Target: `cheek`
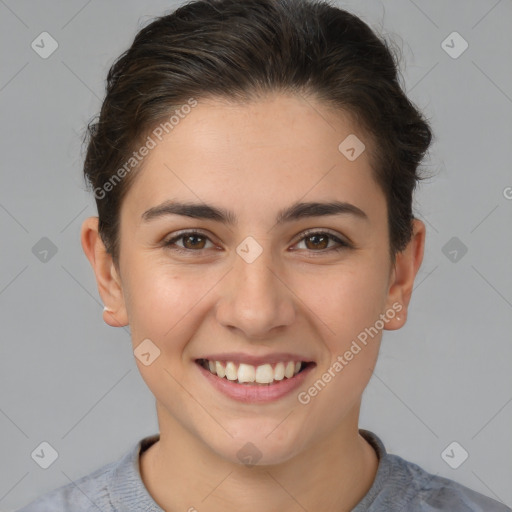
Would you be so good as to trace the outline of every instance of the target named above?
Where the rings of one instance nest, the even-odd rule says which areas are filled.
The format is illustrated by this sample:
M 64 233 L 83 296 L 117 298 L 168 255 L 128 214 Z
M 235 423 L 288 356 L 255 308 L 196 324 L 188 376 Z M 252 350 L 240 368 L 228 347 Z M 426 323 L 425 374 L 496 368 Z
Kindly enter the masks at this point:
M 179 269 L 167 267 L 153 262 L 145 262 L 131 267 L 128 279 L 128 286 L 125 295 L 128 317 L 134 345 L 146 338 L 154 340 L 157 345 L 161 345 L 166 339 L 176 339 L 175 332 L 180 324 L 180 320 L 186 317 L 190 313 L 198 299 L 196 296 L 199 290 L 193 284 L 181 277 Z
M 173 403 L 178 400 L 181 408 L 186 406 L 181 397 L 183 391 L 178 383 L 183 381 L 188 368 L 183 366 L 187 343 L 194 335 L 194 331 L 197 327 L 198 302 L 205 291 L 202 285 L 195 286 L 191 280 L 179 275 L 179 270 L 169 268 L 164 265 L 157 265 L 153 263 L 140 266 L 131 273 L 129 279 L 129 320 L 133 347 L 139 372 L 149 388 L 158 400 L 164 402 L 172 397 Z M 151 353 L 151 362 L 147 366 L 137 353 Z
M 308 306 L 320 321 L 316 324 L 322 328 L 321 338 L 328 356 L 322 362 L 319 373 L 320 381 L 313 389 L 305 390 L 305 401 L 310 400 L 311 410 L 334 422 L 339 421 L 358 401 L 370 378 L 378 357 L 382 329 L 374 330 L 385 305 L 387 286 L 386 266 L 378 261 L 363 256 L 351 264 L 316 280 L 315 293 L 310 295 Z M 307 283 L 311 284 L 310 280 L 304 279 L 301 289 L 306 290 Z M 326 409 L 326 404 L 336 404 L 336 407 Z
M 309 413 L 305 420 L 305 428 L 328 429 L 337 424 L 359 403 L 361 396 L 369 381 L 378 357 L 382 330 L 374 328 L 385 305 L 387 277 L 377 266 L 365 265 L 364 269 L 346 269 L 327 279 L 321 281 L 322 285 L 307 304 L 320 320 L 317 324 L 323 330 L 321 336 L 327 355 L 320 366 L 317 380 L 308 388 L 303 389 L 299 402 L 305 406 Z
M 387 294 L 387 275 L 384 265 L 366 263 L 362 261 L 346 267 L 341 267 L 322 276 L 316 276 L 314 280 L 314 287 L 311 278 L 305 277 L 301 278 L 300 287 L 300 297 L 308 297 L 305 301 L 318 318 L 326 325 L 326 331 L 333 344 L 343 346 L 348 341 L 357 335 L 364 328 L 374 324 L 383 310 Z

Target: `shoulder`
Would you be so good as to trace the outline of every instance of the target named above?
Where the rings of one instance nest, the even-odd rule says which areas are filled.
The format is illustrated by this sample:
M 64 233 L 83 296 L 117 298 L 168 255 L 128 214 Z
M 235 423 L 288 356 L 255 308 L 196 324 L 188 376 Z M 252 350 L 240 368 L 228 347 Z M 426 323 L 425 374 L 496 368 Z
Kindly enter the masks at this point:
M 510 508 L 499 502 L 475 491 L 453 480 L 429 473 L 419 466 L 396 455 L 388 455 L 392 470 L 391 474 L 393 479 L 402 487 L 403 501 L 406 506 L 405 510 L 424 512 L 448 511 L 453 512 L 512 512 Z
M 113 512 L 114 510 L 110 502 L 108 484 L 112 479 L 112 475 L 118 463 L 119 462 L 112 462 L 77 480 L 64 485 L 45 494 L 21 509 L 17 512 L 64 512 L 80 510 L 86 512 L 92 511 Z
M 146 489 L 140 476 L 139 461 L 140 452 L 146 449 L 159 439 L 159 433 L 144 438 L 135 443 L 119 460 L 106 464 L 93 472 L 47 493 L 17 511 L 22 512 L 99 512 L 134 511 L 142 510 L 160 512 L 161 510 L 151 498 Z
M 379 457 L 379 465 L 374 482 L 367 494 L 352 512 L 379 512 L 396 511 L 419 512 L 512 512 L 512 509 L 499 502 L 460 484 L 453 480 L 429 473 L 418 465 L 397 455 L 387 453 L 382 441 L 372 432 L 365 430 L 360 430 L 361 435 L 369 442 L 376 451 Z

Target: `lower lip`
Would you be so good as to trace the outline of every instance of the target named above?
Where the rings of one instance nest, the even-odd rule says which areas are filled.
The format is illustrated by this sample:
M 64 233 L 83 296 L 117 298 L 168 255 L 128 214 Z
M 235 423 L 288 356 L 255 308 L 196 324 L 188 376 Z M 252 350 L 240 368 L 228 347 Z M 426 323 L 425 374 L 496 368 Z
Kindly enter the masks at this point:
M 196 362 L 196 366 L 212 386 L 227 396 L 235 400 L 246 403 L 263 403 L 274 402 L 296 390 L 304 381 L 310 371 L 314 368 L 315 364 L 310 364 L 302 371 L 291 378 L 286 378 L 268 385 L 254 384 L 256 385 L 245 384 L 241 384 L 234 381 L 230 381 L 225 378 L 221 378 L 215 375 Z

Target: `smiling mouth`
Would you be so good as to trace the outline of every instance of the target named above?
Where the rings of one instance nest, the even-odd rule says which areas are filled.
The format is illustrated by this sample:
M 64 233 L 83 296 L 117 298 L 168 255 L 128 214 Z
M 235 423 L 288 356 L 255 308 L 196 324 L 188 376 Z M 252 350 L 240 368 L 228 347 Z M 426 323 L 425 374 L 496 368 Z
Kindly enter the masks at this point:
M 218 361 L 210 361 L 206 359 L 197 359 L 195 362 L 217 377 L 239 384 L 268 386 L 292 378 L 303 371 L 307 368 L 316 364 L 312 362 L 294 361 L 280 362 L 272 364 L 268 363 L 258 366 L 242 363 L 237 364 L 231 361 L 224 362 Z

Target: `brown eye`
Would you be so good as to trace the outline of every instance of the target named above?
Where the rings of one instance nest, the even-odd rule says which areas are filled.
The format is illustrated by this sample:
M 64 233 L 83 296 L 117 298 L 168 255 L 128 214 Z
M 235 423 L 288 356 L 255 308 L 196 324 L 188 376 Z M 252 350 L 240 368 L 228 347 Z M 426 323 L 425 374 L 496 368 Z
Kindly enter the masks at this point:
M 207 236 L 199 232 L 190 231 L 188 232 L 183 232 L 163 243 L 165 247 L 178 252 L 187 253 L 199 252 L 207 248 L 205 245 L 209 240 L 211 242 Z M 182 245 L 177 245 L 176 242 L 178 242 L 181 241 Z
M 304 242 L 306 251 L 313 253 L 326 253 L 332 251 L 340 251 L 351 247 L 351 245 L 343 240 L 327 232 L 309 232 L 298 243 Z M 164 246 L 170 250 L 182 253 L 191 254 L 195 252 L 200 252 L 207 249 L 206 244 L 211 241 L 207 236 L 200 232 L 188 231 L 180 234 L 164 242 Z M 334 247 L 329 247 L 330 241 L 335 242 Z M 181 241 L 181 245 L 175 243 Z
M 181 239 L 185 241 L 184 242 L 183 244 L 186 249 L 203 249 L 204 247 L 205 237 L 198 235 L 193 234 L 195 235 L 190 235 L 182 236 Z
M 311 249 L 323 249 L 327 248 L 329 241 L 330 237 L 324 234 L 314 234 L 304 238 L 306 242 L 306 246 Z M 312 247 L 308 246 L 308 241 L 312 241 Z
M 306 250 L 313 252 L 323 253 L 333 251 L 331 250 L 338 251 L 349 248 L 351 247 L 349 243 L 344 241 L 337 237 L 327 232 L 308 232 L 299 242 L 299 244 L 304 242 Z M 329 242 L 335 242 L 335 247 L 329 247 Z

